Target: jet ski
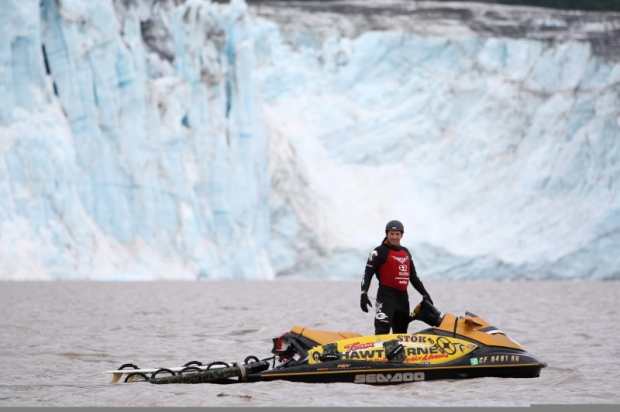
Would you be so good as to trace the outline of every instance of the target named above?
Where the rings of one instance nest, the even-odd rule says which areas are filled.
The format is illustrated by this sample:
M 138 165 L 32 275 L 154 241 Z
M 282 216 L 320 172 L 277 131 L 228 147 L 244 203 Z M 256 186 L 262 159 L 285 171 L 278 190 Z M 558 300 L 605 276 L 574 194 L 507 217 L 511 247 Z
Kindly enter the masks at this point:
M 395 384 L 442 379 L 462 379 L 486 377 L 519 378 L 537 378 L 546 364 L 527 352 L 523 347 L 500 330 L 480 317 L 470 312 L 458 317 L 449 313 L 441 314 L 430 302 L 423 300 L 411 314 L 410 321 L 419 320 L 431 326 L 416 333 L 407 333 L 364 336 L 352 331 L 331 331 L 311 329 L 295 325 L 287 332 L 273 339 L 272 355 L 262 359 L 250 355 L 241 362 L 228 363 L 219 361 L 206 364 L 196 361 L 189 362 L 179 368 L 141 369 L 132 364 L 125 364 L 116 370 L 106 372 L 115 374 L 111 383 L 119 382 L 124 375 L 124 382 L 145 381 L 155 384 L 188 383 L 228 383 L 284 380 L 297 382 L 320 383 L 342 382 L 378 385 Z

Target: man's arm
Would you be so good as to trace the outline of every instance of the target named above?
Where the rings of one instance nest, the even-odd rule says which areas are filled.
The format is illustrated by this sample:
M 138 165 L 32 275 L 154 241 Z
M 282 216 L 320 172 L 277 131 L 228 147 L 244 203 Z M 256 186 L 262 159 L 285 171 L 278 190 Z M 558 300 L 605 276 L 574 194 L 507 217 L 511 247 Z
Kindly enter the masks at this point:
M 373 307 L 368 296 L 368 292 L 372 278 L 378 271 L 379 266 L 384 263 L 387 257 L 385 253 L 381 253 L 383 249 L 380 245 L 371 252 L 367 261 L 361 285 L 360 306 L 363 312 L 368 312 L 368 306 Z
M 410 252 L 407 250 L 410 260 L 410 281 L 415 290 L 419 293 L 425 298 L 432 304 L 433 302 L 418 275 L 412 258 Z
M 385 262 L 386 258 L 381 247 L 376 247 L 370 254 L 367 261 L 361 285 L 361 292 L 364 293 L 368 292 L 372 279 L 375 273 L 378 273 L 378 269 L 381 264 Z

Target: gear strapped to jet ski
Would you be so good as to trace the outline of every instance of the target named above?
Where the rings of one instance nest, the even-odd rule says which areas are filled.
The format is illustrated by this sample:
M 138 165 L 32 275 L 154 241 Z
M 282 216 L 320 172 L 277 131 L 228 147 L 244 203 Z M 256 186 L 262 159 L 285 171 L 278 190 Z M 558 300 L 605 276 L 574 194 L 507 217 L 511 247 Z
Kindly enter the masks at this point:
M 464 316 L 457 317 L 448 313 L 443 315 L 425 298 L 410 315 L 408 322 L 416 320 L 427 323 L 431 327 L 412 334 L 402 333 L 364 336 L 356 332 L 346 331 L 337 332 L 311 329 L 297 326 L 273 340 L 272 355 L 261 359 L 249 355 L 241 362 L 230 363 L 219 361 L 204 364 L 198 361 L 191 361 L 180 367 L 149 369 L 141 369 L 130 363 L 122 365 L 119 369 L 105 372 L 113 374 L 112 383 L 120 382 L 124 375 L 124 382 L 142 381 L 157 384 L 188 383 L 229 383 L 283 380 L 302 382 L 343 382 L 373 384 L 392 384 L 441 379 L 459 379 L 483 377 L 526 378 L 538 377 L 545 364 L 527 352 L 524 348 L 501 331 L 473 313 L 465 312 Z
M 399 243 L 404 233 L 404 225 L 399 221 L 393 220 L 387 223 L 385 230 L 386 235 L 381 244 L 374 249 L 370 254 L 367 261 L 361 286 L 360 306 L 364 312 L 368 312 L 368 306 L 372 306 L 367 293 L 369 289 L 373 276 L 377 276 L 379 283 L 376 299 L 375 309 L 376 313 L 374 322 L 375 334 L 388 334 L 391 329 L 393 333 L 406 333 L 408 328 L 410 307 L 407 289 L 410 282 L 414 288 L 432 304 L 432 299 L 419 278 L 411 255 L 408 249 Z

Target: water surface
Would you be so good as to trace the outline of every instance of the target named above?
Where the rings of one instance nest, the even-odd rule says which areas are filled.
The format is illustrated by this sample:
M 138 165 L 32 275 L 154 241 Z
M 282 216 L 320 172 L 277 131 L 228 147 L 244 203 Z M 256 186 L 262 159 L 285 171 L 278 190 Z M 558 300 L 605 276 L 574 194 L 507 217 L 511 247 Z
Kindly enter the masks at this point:
M 351 330 L 364 334 L 373 333 L 373 316 L 359 310 L 359 281 L 280 280 L 276 281 L 176 282 L 0 282 L 0 406 L 402 406 L 527 406 L 535 404 L 620 404 L 620 327 L 618 304 L 620 297 L 620 282 L 529 281 L 525 282 L 473 281 L 424 282 L 440 311 L 461 316 L 468 309 L 502 330 L 549 366 L 543 370 L 539 378 L 529 379 L 484 378 L 480 379 L 420 382 L 384 387 L 349 384 L 309 384 L 285 382 L 265 382 L 228 385 L 152 385 L 147 383 L 109 384 L 111 375 L 100 373 L 130 362 L 145 368 L 180 366 L 189 361 L 242 361 L 248 354 L 263 358 L 271 355 L 272 340 L 295 325 L 328 330 Z M 413 321 L 408 332 L 424 329 L 426 324 Z

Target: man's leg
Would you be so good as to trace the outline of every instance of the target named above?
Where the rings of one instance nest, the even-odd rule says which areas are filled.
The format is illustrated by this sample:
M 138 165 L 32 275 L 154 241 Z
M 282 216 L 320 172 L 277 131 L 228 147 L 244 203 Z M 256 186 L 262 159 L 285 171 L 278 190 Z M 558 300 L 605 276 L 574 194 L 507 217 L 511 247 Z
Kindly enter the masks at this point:
M 406 334 L 408 329 L 409 321 L 409 314 L 404 312 L 398 312 L 394 313 L 393 318 L 392 324 L 393 333 Z
M 392 326 L 391 318 L 393 314 L 393 310 L 390 305 L 385 305 L 380 301 L 378 296 L 375 306 L 375 310 L 376 312 L 374 324 L 375 326 L 375 335 L 385 334 L 389 334 Z

